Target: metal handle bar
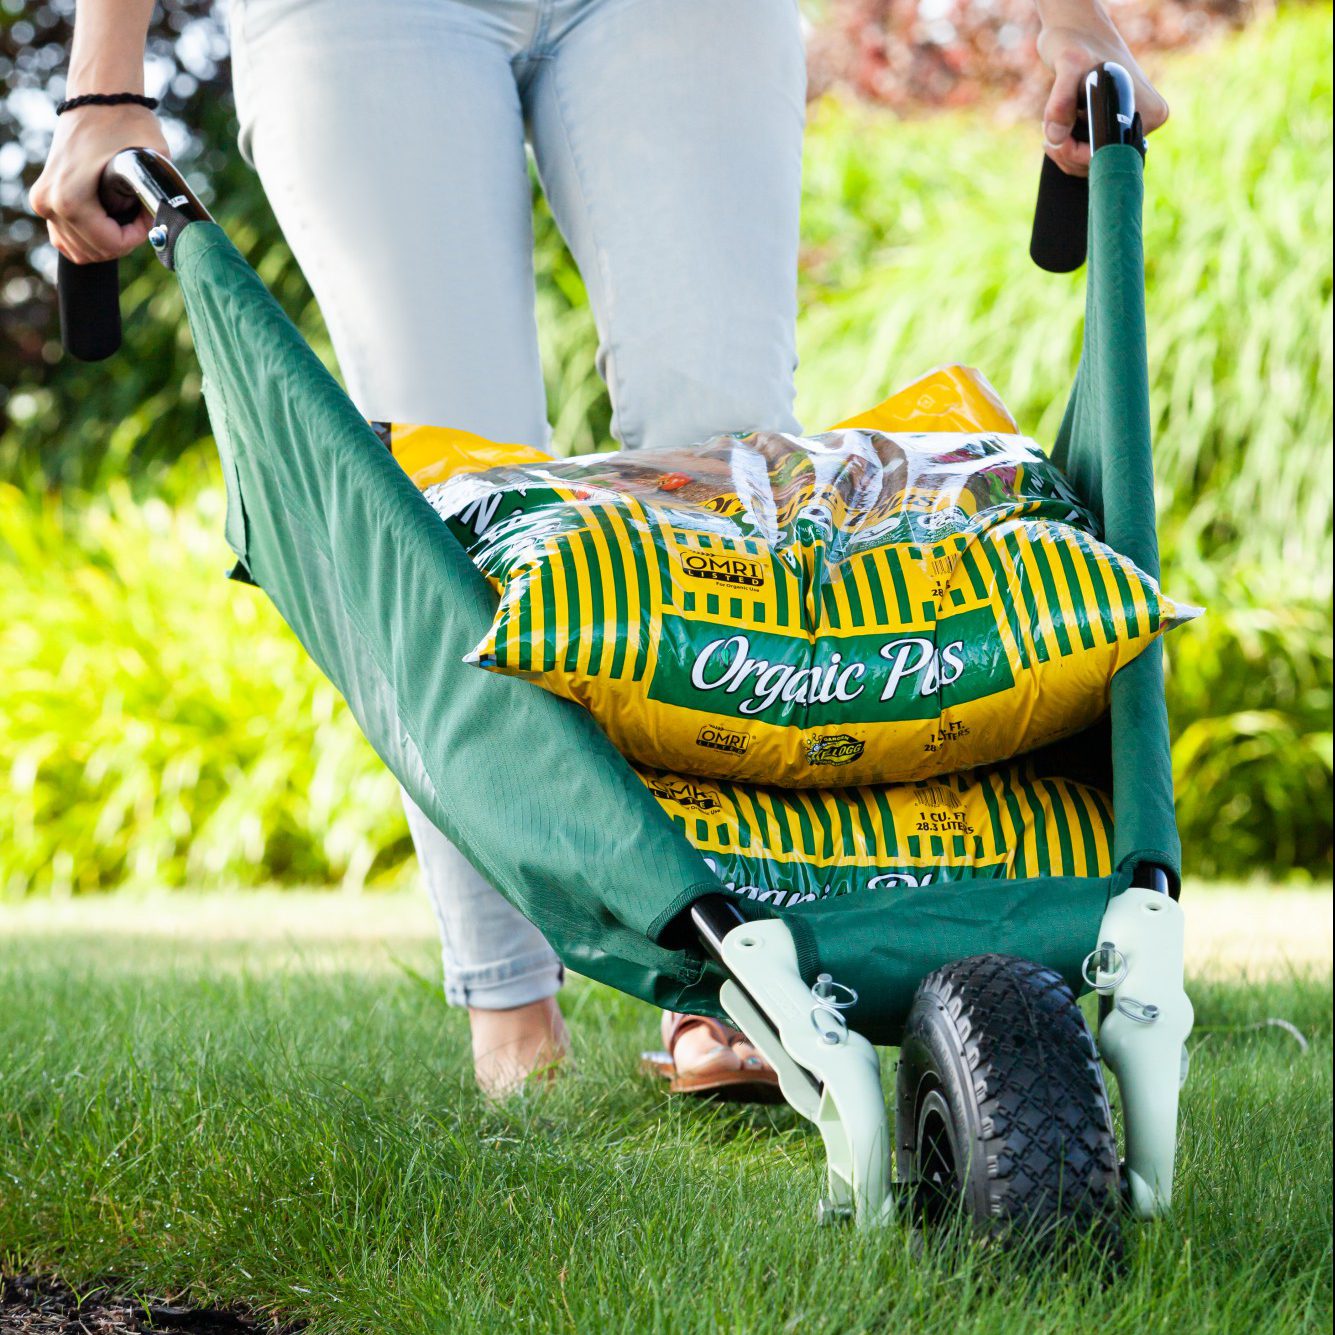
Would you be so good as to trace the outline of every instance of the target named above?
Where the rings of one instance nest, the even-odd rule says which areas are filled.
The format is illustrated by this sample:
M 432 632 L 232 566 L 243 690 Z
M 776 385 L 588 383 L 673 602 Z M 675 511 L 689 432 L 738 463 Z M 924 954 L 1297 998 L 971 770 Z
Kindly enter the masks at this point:
M 105 167 L 99 180 L 98 198 L 108 215 L 122 224 L 132 221 L 142 210 L 154 219 L 153 245 L 161 256 L 180 229 L 190 222 L 210 220 L 209 215 L 173 164 L 160 154 L 145 148 L 130 148 L 117 153 Z M 120 346 L 122 338 L 117 259 L 78 265 L 62 255 L 58 262 L 58 299 L 62 341 L 68 353 L 82 361 L 99 361 L 111 356 Z
M 1088 209 L 1088 178 L 1066 174 L 1051 158 L 1044 156 L 1030 244 L 1030 256 L 1039 267 L 1057 273 L 1073 272 L 1086 261 Z M 1145 142 L 1142 123 L 1135 106 L 1134 84 L 1128 72 L 1120 64 L 1106 62 L 1087 74 L 1084 81 L 1085 104 L 1072 130 L 1076 140 L 1090 142 L 1094 151 L 1110 144 L 1129 144 L 1145 155 Z

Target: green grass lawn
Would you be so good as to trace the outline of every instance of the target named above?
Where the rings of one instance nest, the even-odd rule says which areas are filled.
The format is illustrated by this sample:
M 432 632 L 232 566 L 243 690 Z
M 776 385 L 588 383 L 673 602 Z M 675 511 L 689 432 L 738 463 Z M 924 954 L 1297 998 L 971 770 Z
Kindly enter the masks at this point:
M 1192 957 L 1198 1025 L 1186 1098 L 1175 1219 L 1129 1230 L 1129 1271 L 1108 1288 L 1093 1271 L 980 1254 L 957 1242 L 920 1252 L 900 1228 L 869 1235 L 813 1227 L 822 1156 L 818 1136 L 786 1109 L 730 1109 L 668 1099 L 634 1070 L 639 1048 L 657 1043 L 653 1011 L 578 979 L 565 994 L 576 1037 L 577 1069 L 543 1094 L 488 1107 L 470 1086 L 465 1018 L 442 1004 L 429 913 L 417 898 L 261 894 L 145 900 L 121 897 L 0 907 L 0 1268 L 57 1274 L 76 1285 L 110 1277 L 131 1292 L 246 1305 L 327 1331 L 620 1330 L 1181 1331 L 1329 1330 L 1331 1318 L 1331 996 L 1328 895 L 1201 890 L 1186 900 L 1204 939 L 1261 942 L 1243 979 L 1215 946 Z M 1311 1040 L 1308 1051 L 1279 1029 L 1246 1027 L 1271 1015 L 1292 1020 Z

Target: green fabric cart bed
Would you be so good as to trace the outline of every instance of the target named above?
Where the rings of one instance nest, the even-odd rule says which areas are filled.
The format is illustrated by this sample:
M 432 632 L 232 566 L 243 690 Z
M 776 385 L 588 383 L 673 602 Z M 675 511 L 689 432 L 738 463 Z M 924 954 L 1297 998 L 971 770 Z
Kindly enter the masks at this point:
M 661 1007 L 718 1014 L 721 971 L 706 959 L 682 915 L 693 901 L 723 889 L 586 713 L 527 683 L 476 670 L 461 660 L 491 625 L 496 596 L 217 225 L 197 221 L 175 237 L 174 258 L 200 360 L 228 492 L 227 539 L 239 559 L 238 574 L 261 587 L 345 699 L 375 749 L 423 810 L 552 944 L 568 967 Z M 1174 818 L 1161 649 L 1157 643 L 1114 677 L 1109 723 L 1065 746 L 1053 765 L 1111 787 L 1115 816 L 1115 871 L 1111 877 L 995 880 L 884 890 L 797 905 L 781 912 L 794 934 L 804 979 L 826 970 L 858 990 L 848 1023 L 876 1043 L 894 1043 L 921 978 L 947 961 L 991 951 L 1052 965 L 1076 988 L 1107 904 L 1145 863 L 1165 869 L 1176 890 L 1180 851 Z M 1083 359 L 1053 456 L 1103 522 L 1106 542 L 1158 578 L 1144 325 L 1141 158 L 1132 146 L 1108 145 L 1095 154 L 1090 189 L 1089 265 Z M 774 909 L 738 898 L 743 914 L 771 916 Z

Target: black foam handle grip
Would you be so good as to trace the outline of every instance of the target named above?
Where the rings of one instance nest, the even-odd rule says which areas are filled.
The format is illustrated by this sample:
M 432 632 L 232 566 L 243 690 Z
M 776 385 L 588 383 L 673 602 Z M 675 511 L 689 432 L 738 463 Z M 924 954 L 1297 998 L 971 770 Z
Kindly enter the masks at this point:
M 122 149 L 105 165 L 98 182 L 98 196 L 104 210 L 115 221 L 125 226 L 145 212 L 155 220 L 148 237 L 159 260 L 169 269 L 174 268 L 174 242 L 182 229 L 195 221 L 211 221 L 208 213 L 171 161 L 153 150 L 140 147 Z M 111 356 L 121 344 L 122 330 L 119 303 L 118 266 L 116 259 L 79 266 L 61 255 L 58 264 L 58 297 L 62 340 L 67 351 L 81 361 L 98 361 Z
M 114 259 L 80 265 L 61 255 L 59 259 L 57 277 L 61 338 L 66 351 L 79 360 L 91 363 L 109 358 L 119 349 L 122 341 L 122 327 L 119 300 L 118 261 Z M 141 212 L 141 202 L 124 188 L 116 177 L 113 162 L 104 170 L 99 180 L 98 193 L 102 207 L 113 220 L 123 225 L 132 222 Z
M 62 342 L 67 352 L 80 361 L 95 362 L 111 357 L 121 345 L 122 331 L 119 297 L 119 262 L 115 259 L 80 265 L 61 255 L 58 261 L 58 302 Z
M 1060 273 L 1072 272 L 1084 264 L 1087 254 L 1089 211 L 1089 179 L 1065 174 L 1047 155 L 1043 161 L 1030 247 L 1031 259 L 1044 270 Z M 1090 143 L 1094 151 L 1111 144 L 1133 146 L 1144 159 L 1146 149 L 1142 120 L 1135 108 L 1135 89 L 1130 73 L 1118 63 L 1109 61 L 1088 72 L 1083 81 L 1084 104 L 1078 113 L 1071 131 L 1073 140 Z
M 1086 260 L 1089 199 L 1088 178 L 1066 174 L 1049 156 L 1043 158 L 1030 244 L 1030 256 L 1039 267 L 1052 273 L 1068 273 L 1079 269 Z

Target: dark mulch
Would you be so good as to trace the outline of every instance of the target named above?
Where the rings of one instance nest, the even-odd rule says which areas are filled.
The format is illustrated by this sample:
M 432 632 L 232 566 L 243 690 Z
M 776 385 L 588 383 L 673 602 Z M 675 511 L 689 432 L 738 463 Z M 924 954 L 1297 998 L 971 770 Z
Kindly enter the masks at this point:
M 134 1300 L 118 1294 L 110 1287 L 93 1287 L 80 1295 L 58 1281 L 46 1277 L 0 1276 L 0 1335 L 146 1335 L 151 1332 L 155 1335 L 294 1335 L 302 1328 L 300 1324 L 280 1326 L 267 1319 L 232 1310 L 188 1307 L 151 1299 Z

